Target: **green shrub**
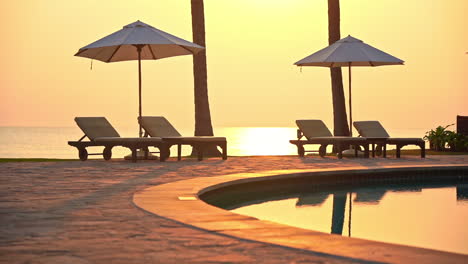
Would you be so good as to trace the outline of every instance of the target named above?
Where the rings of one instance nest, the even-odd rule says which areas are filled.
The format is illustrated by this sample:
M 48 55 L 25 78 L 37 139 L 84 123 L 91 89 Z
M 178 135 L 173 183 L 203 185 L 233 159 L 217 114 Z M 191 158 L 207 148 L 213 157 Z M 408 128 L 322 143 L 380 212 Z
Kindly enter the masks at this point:
M 434 130 L 427 131 L 426 134 L 423 139 L 429 141 L 430 149 L 433 150 L 440 151 L 445 150 L 445 146 L 448 140 L 449 131 L 445 129 L 455 124 L 451 124 L 444 127 L 440 126 L 439 126 Z
M 461 134 L 457 133 L 454 131 L 447 130 L 447 128 L 455 124 L 451 124 L 444 127 L 439 126 L 435 129 L 428 131 L 424 137 L 424 141 L 425 140 L 429 141 L 430 149 L 437 151 L 442 151 L 446 150 L 447 144 L 451 151 L 457 152 L 468 151 L 468 136 Z
M 458 152 L 467 150 L 468 138 L 462 134 L 457 133 L 453 131 L 448 131 L 447 136 L 447 142 L 449 146 L 451 151 L 456 151 Z

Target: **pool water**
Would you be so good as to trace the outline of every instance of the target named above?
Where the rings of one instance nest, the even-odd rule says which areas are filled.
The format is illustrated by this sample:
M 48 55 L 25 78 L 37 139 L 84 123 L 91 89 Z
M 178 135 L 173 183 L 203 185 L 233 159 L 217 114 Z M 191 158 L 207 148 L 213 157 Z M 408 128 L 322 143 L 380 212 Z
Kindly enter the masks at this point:
M 359 188 L 322 192 L 301 193 L 284 198 L 273 198 L 268 201 L 252 202 L 249 205 L 230 210 L 233 212 L 279 223 L 302 228 L 346 236 L 433 249 L 465 254 L 468 254 L 468 184 L 458 184 L 442 185 L 422 185 L 373 187 Z

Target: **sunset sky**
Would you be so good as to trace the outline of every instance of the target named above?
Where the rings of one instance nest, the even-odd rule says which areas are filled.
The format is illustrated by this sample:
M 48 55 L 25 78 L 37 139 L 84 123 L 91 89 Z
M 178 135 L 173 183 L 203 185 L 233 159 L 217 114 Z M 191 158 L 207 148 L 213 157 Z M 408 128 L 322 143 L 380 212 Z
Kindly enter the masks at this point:
M 116 126 L 136 126 L 138 110 L 137 61 L 109 63 L 94 61 L 92 71 L 89 59 L 72 56 L 82 47 L 120 29 L 125 25 L 140 20 L 162 30 L 190 41 L 192 40 L 190 0 L 175 0 L 94 1 L 25 0 L 2 2 L 1 52 L 1 86 L 0 126 L 74 126 L 73 117 L 78 116 L 106 116 Z M 294 126 L 294 120 L 302 118 L 321 119 L 333 128 L 330 76 L 328 68 L 304 67 L 301 72 L 293 63 L 328 45 L 327 0 L 205 0 L 205 9 L 208 69 L 208 85 L 213 126 Z M 341 0 L 341 37 L 350 35 L 405 61 L 405 65 L 353 69 L 353 120 L 379 120 L 388 128 L 430 128 L 455 122 L 456 114 L 468 115 L 468 20 L 466 16 L 468 1 L 464 0 L 378 0 Z M 192 128 L 194 121 L 192 56 L 183 56 L 154 61 L 143 61 L 143 115 L 164 115 L 178 127 Z M 347 69 L 343 68 L 344 82 L 347 91 Z

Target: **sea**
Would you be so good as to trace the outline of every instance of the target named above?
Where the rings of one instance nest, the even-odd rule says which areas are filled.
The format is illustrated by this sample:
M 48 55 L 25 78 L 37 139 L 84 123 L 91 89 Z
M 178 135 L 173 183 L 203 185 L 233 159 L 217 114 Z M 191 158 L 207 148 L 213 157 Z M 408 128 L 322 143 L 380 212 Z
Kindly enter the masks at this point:
M 80 129 L 76 127 L 0 127 L 0 158 L 47 158 L 70 159 L 78 159 L 78 154 L 76 148 L 69 146 L 66 142 L 79 140 L 83 135 Z M 228 144 L 228 155 L 233 156 L 252 156 L 275 155 L 297 155 L 297 149 L 294 145 L 290 144 L 289 140 L 296 139 L 296 132 L 297 128 L 293 127 L 221 127 L 215 129 L 215 135 L 227 137 Z M 389 129 L 387 130 L 391 133 L 392 137 L 423 137 L 427 129 Z M 138 128 L 119 128 L 120 136 L 136 137 L 138 132 Z M 115 147 L 113 150 L 113 158 L 121 158 L 129 154 L 129 150 L 122 147 Z M 179 132 L 183 135 L 189 136 L 193 135 L 193 129 L 181 129 Z M 182 155 L 189 155 L 191 151 L 191 147 L 185 146 L 182 149 Z M 88 152 L 102 152 L 102 147 L 91 147 Z M 176 152 L 176 147 L 171 148 L 171 156 L 174 156 Z M 103 156 L 90 156 L 90 159 L 101 159 Z M 314 147 L 307 147 L 313 151 Z M 414 146 L 409 146 L 406 148 L 414 148 Z

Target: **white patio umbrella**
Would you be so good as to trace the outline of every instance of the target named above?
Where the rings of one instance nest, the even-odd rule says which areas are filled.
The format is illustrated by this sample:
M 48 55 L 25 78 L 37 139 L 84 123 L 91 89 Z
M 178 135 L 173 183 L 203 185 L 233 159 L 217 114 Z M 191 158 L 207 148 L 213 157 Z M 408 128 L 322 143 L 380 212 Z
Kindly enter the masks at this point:
M 358 39 L 357 39 L 349 35 L 348 36 L 336 42 L 329 46 L 310 55 L 295 63 L 295 65 L 300 66 L 338 67 L 349 67 L 349 118 L 350 122 L 349 126 L 350 130 L 350 135 L 352 135 L 352 107 L 351 84 L 351 66 L 370 66 L 372 67 L 388 65 L 403 65 L 404 61 L 371 46 Z
M 141 83 L 141 60 L 156 60 L 175 56 L 195 54 L 205 48 L 155 28 L 138 20 L 136 22 L 126 25 L 122 29 L 96 41 L 80 49 L 74 56 L 90 58 L 108 63 L 121 61 L 138 60 L 139 86 L 139 116 L 142 117 L 142 103 L 141 96 L 142 92 Z M 139 130 L 139 136 L 142 137 L 142 129 L 140 125 Z

